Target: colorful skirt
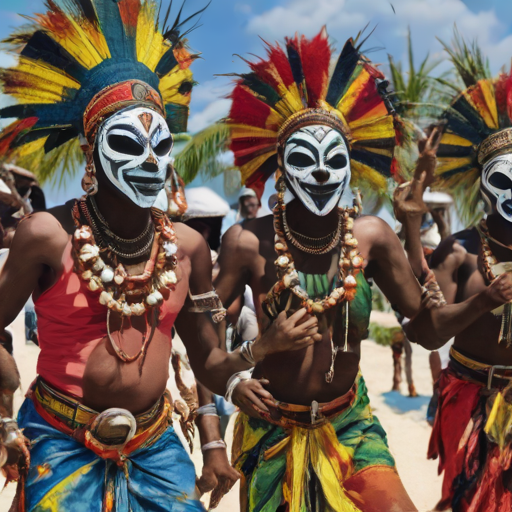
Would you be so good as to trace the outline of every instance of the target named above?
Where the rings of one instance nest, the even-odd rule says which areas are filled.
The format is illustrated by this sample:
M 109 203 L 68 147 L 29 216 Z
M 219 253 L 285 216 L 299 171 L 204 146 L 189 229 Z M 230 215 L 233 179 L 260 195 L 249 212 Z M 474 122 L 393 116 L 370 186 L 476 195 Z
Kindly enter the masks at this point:
M 16 512 L 205 512 L 195 490 L 195 470 L 192 462 L 167 418 L 168 402 L 158 410 L 156 420 L 144 417 L 148 427 L 138 428 L 134 436 L 123 449 L 108 450 L 88 435 L 87 430 L 79 427 L 72 432 L 64 416 L 71 399 L 65 403 L 52 398 L 42 402 L 33 391 L 33 399 L 27 398 L 19 411 L 18 422 L 25 435 L 31 442 L 31 464 L 27 474 L 19 483 Z M 86 407 L 74 412 L 73 421 L 77 421 L 77 416 L 87 414 Z
M 512 448 L 511 444 L 512 410 L 512 389 L 510 384 L 511 370 L 498 372 L 488 378 L 492 367 L 467 358 L 452 347 L 450 365 L 443 371 L 437 384 L 439 391 L 439 404 L 429 446 L 428 457 L 432 459 L 439 457 L 439 473 L 444 472 L 442 497 L 435 510 L 446 510 L 451 509 L 455 512 L 510 512 L 512 508 Z
M 362 510 L 354 503 L 344 485 L 351 477 L 368 468 L 382 466 L 388 469 L 396 466 L 387 444 L 386 435 L 377 418 L 372 415 L 365 383 L 359 375 L 353 388 L 345 395 L 327 404 L 314 403 L 309 407 L 281 403 L 262 419 L 253 418 L 241 413 L 236 421 L 232 458 L 233 465 L 242 473 L 241 488 L 241 512 L 264 512 L 303 512 L 313 510 L 325 512 L 354 512 Z

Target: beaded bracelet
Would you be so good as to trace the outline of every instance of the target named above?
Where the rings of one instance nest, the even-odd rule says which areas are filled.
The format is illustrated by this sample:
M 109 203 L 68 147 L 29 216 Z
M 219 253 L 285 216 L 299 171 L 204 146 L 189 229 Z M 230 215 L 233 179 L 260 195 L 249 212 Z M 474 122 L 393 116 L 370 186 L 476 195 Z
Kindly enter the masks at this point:
M 256 361 L 253 355 L 252 351 L 252 347 L 254 343 L 254 340 L 247 340 L 241 345 L 241 349 L 240 354 L 243 359 L 254 367 L 256 365 Z

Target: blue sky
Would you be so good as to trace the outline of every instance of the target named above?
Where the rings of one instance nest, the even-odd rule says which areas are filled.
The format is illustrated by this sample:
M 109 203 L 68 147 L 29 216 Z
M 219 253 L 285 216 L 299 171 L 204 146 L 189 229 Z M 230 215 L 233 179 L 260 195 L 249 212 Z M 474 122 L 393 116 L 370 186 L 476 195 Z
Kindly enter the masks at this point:
M 245 65 L 234 53 L 247 57 L 252 53 L 259 55 L 263 54 L 260 36 L 269 41 L 282 41 L 284 37 L 298 31 L 312 37 L 325 24 L 335 46 L 339 49 L 348 37 L 353 36 L 368 23 L 376 29 L 366 46 L 383 48 L 370 54 L 373 61 L 383 63 L 384 71 L 388 53 L 399 59 L 404 59 L 407 28 L 411 26 L 415 57 L 419 63 L 428 52 L 434 57 L 442 57 L 442 49 L 435 36 L 450 41 L 455 23 L 467 39 L 477 38 L 484 52 L 489 58 L 492 71 L 497 73 L 502 66 L 509 67 L 512 55 L 512 2 L 508 0 L 266 0 L 214 0 L 202 17 L 202 26 L 189 35 L 190 46 L 202 53 L 202 59 L 194 63 L 193 69 L 198 86 L 193 91 L 189 129 L 196 132 L 226 114 L 230 101 L 224 98 L 230 91 L 230 79 L 213 75 L 244 71 Z M 7 37 L 13 28 L 24 22 L 18 14 L 29 15 L 43 10 L 43 0 L 0 0 L 0 38 Z M 51 193 L 50 203 L 79 193 L 78 178 L 60 193 Z M 206 0 L 187 0 L 186 10 L 191 12 L 205 6 Z M 0 66 L 12 65 L 12 58 L 0 51 Z M 181 4 L 175 0 L 175 9 Z

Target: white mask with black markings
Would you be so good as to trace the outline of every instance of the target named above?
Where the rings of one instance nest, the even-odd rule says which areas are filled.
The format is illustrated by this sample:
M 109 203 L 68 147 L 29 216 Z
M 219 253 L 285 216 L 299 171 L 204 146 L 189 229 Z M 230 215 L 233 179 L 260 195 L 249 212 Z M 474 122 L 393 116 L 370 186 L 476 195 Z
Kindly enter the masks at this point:
M 336 130 L 326 125 L 312 125 L 300 129 L 292 134 L 286 142 L 284 152 L 284 165 L 286 178 L 296 197 L 313 213 L 320 216 L 325 216 L 337 206 L 344 191 L 349 186 L 351 174 L 348 148 L 343 136 Z
M 512 222 L 512 154 L 506 154 L 497 156 L 484 165 L 482 173 L 481 190 L 493 209 L 499 213 L 507 222 Z
M 153 206 L 160 191 L 164 189 L 165 182 L 168 166 L 171 160 L 171 152 L 173 145 L 173 139 L 165 119 L 158 113 L 150 109 L 142 107 L 138 107 L 133 109 L 121 111 L 108 118 L 99 129 L 97 140 L 99 158 L 103 169 L 109 180 L 122 192 L 141 208 L 149 208 Z

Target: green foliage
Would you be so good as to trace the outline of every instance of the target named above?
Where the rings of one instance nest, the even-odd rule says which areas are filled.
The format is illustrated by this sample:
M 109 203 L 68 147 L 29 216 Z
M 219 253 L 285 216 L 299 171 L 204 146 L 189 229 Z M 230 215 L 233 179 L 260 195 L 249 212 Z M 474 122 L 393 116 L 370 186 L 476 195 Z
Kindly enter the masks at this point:
M 463 84 L 438 78 L 437 81 L 443 85 L 452 89 L 458 92 L 462 88 L 461 85 L 466 88 L 476 84 L 478 80 L 492 78 L 488 59 L 483 57 L 482 53 L 477 41 L 475 40 L 468 44 L 460 33 L 455 24 L 454 29 L 454 36 L 450 45 L 437 38 L 439 42 L 443 45 L 444 50 L 448 53 L 450 60 L 454 66 L 458 76 Z
M 228 149 L 229 137 L 229 130 L 228 126 L 222 123 L 216 123 L 193 135 L 180 153 L 176 156 L 175 163 L 175 168 L 186 184 L 190 183 L 200 173 L 205 178 L 212 178 L 228 170 L 234 169 L 234 167 L 223 162 L 218 157 Z
M 428 113 L 425 105 L 429 103 L 438 103 L 440 95 L 443 96 L 443 90 L 441 90 L 431 75 L 434 69 L 440 64 L 441 60 L 432 61 L 428 54 L 417 69 L 415 66 L 410 29 L 409 28 L 407 36 L 408 71 L 405 71 L 401 62 L 396 62 L 391 55 L 388 55 L 389 64 L 394 93 L 397 103 L 395 107 L 398 113 L 402 116 L 417 122 Z
M 85 164 L 85 157 L 81 148 L 78 137 L 65 143 L 46 154 L 43 148 L 33 153 L 16 159 L 16 164 L 33 172 L 37 177 L 41 184 L 49 183 L 56 184 L 60 187 L 65 184 L 68 179 L 74 177 Z
M 371 322 L 369 329 L 369 338 L 377 343 L 377 344 L 385 346 L 391 346 L 393 342 L 394 335 L 402 330 L 400 327 L 385 327 L 379 324 Z

